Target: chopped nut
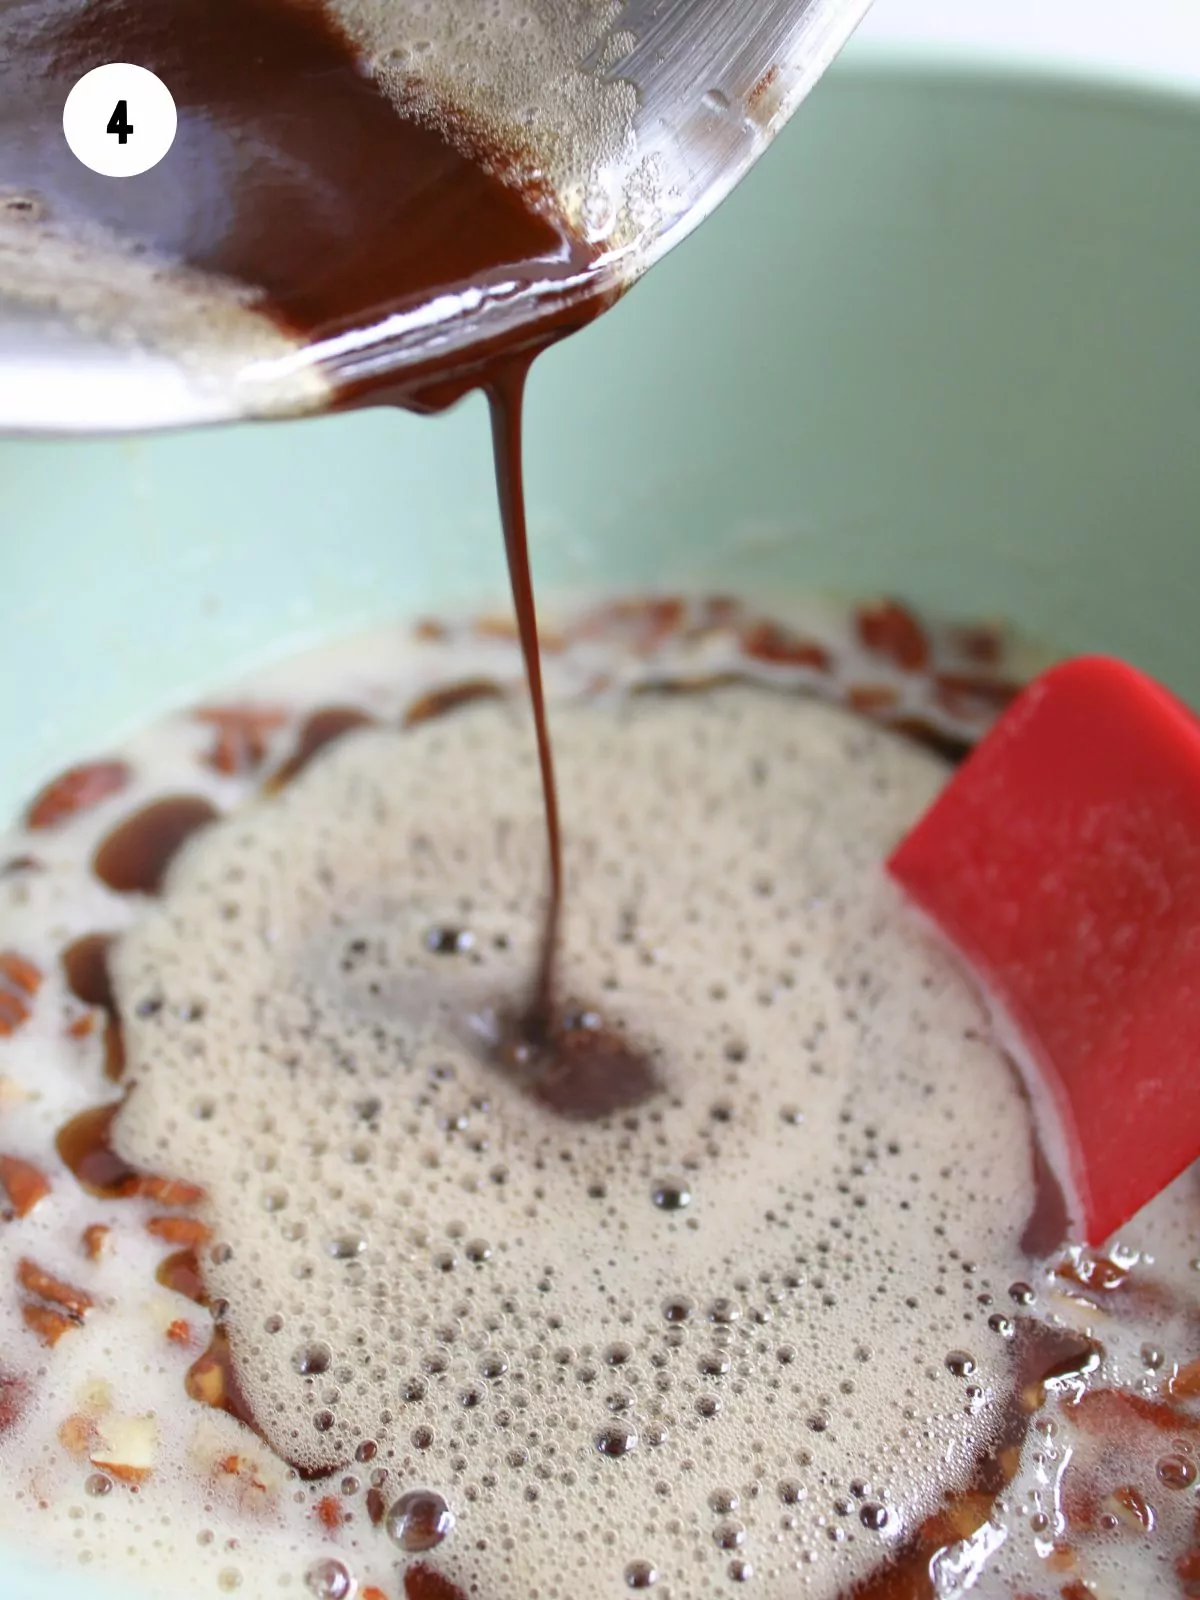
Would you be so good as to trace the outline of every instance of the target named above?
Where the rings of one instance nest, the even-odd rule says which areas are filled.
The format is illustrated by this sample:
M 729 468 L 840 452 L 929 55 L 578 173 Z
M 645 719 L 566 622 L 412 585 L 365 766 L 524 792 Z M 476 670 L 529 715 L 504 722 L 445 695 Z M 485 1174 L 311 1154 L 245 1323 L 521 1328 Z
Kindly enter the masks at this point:
M 67 1316 L 44 1305 L 30 1302 L 23 1303 L 21 1309 L 24 1322 L 46 1346 L 53 1347 L 63 1335 L 79 1326 L 78 1320 Z
M 27 1216 L 41 1200 L 50 1193 L 51 1185 L 39 1168 L 20 1158 L 8 1155 L 0 1155 L 0 1185 L 6 1190 L 14 1212 L 19 1219 Z
M 157 1445 L 157 1423 L 152 1415 L 133 1416 L 115 1415 L 106 1417 L 96 1425 L 96 1437 L 89 1453 L 92 1463 L 126 1482 L 138 1483 L 146 1478 L 155 1464 Z
M 190 1398 L 216 1409 L 223 1407 L 226 1399 L 226 1385 L 222 1364 L 206 1351 L 190 1368 L 185 1378 L 185 1388 Z
M 1175 1397 L 1189 1399 L 1200 1397 L 1200 1360 L 1195 1360 L 1180 1368 L 1170 1380 L 1168 1386 L 1169 1393 Z
M 31 962 L 12 951 L 0 952 L 0 975 L 11 985 L 22 993 L 31 997 L 37 994 L 43 981 L 43 973 Z
M 1132 1486 L 1124 1486 L 1115 1490 L 1110 1497 L 1110 1502 L 1116 1516 L 1125 1527 L 1135 1532 L 1144 1533 L 1152 1532 L 1156 1524 L 1156 1516 L 1153 1508 L 1138 1489 Z
M 904 671 L 918 671 L 926 668 L 930 655 L 930 647 L 920 623 L 906 607 L 893 600 L 885 600 L 876 605 L 862 608 L 857 614 L 857 631 L 860 642 L 869 651 L 888 660 Z
M 205 1190 L 184 1180 L 170 1179 L 151 1174 L 139 1176 L 137 1192 L 161 1205 L 176 1207 L 187 1207 L 196 1205 L 206 1198 Z
M 147 1232 L 153 1236 L 173 1245 L 194 1247 L 207 1243 L 211 1237 L 211 1229 L 197 1218 L 185 1217 L 156 1217 L 149 1218 L 145 1226 Z
M 73 1456 L 83 1456 L 88 1454 L 96 1437 L 96 1425 L 92 1419 L 79 1413 L 72 1413 L 59 1425 L 58 1438 L 64 1449 Z
M 31 1016 L 31 1009 L 26 1000 L 16 993 L 0 989 L 0 1037 L 8 1037 L 15 1033 Z
M 407 708 L 403 720 L 404 728 L 409 729 L 449 713 L 467 704 L 481 700 L 502 698 L 502 688 L 494 680 L 482 678 L 466 680 L 432 691 L 420 697 Z
M 861 684 L 850 686 L 847 692 L 846 701 L 849 708 L 863 715 L 875 715 L 893 708 L 899 700 L 899 692 L 894 686 L 883 684 Z
M 132 772 L 125 763 L 117 761 L 101 761 L 68 769 L 53 780 L 36 796 L 26 812 L 25 823 L 32 830 L 48 829 L 122 791 L 131 782 Z
M 277 1492 L 283 1485 L 283 1468 L 277 1459 L 265 1452 L 260 1457 L 251 1449 L 230 1447 L 231 1435 L 244 1433 L 231 1419 L 223 1419 L 227 1425 L 205 1419 L 195 1429 L 189 1449 L 193 1464 L 198 1472 L 209 1475 L 217 1482 L 232 1490 L 241 1505 L 252 1509 Z
M 741 648 L 743 653 L 753 659 L 772 665 L 805 667 L 826 673 L 831 667 L 830 652 L 817 641 L 799 636 L 791 631 L 771 622 L 759 622 L 748 628 L 742 635 Z
M 31 1294 L 65 1311 L 76 1321 L 81 1321 L 94 1302 L 86 1292 L 57 1278 L 28 1258 L 22 1258 L 18 1264 L 16 1276 L 19 1284 Z
M 96 1223 L 85 1227 L 82 1234 L 83 1249 L 88 1258 L 94 1261 L 110 1251 L 111 1245 L 111 1229 L 109 1225 Z
M 194 713 L 195 720 L 215 729 L 214 742 L 202 759 L 208 766 L 225 775 L 248 775 L 257 770 L 266 758 L 269 734 L 283 726 L 287 715 L 281 708 L 251 706 L 203 707 Z
M 327 1495 L 318 1500 L 313 1513 L 327 1532 L 336 1532 L 343 1524 L 346 1519 L 344 1509 L 341 1503 L 335 1496 Z

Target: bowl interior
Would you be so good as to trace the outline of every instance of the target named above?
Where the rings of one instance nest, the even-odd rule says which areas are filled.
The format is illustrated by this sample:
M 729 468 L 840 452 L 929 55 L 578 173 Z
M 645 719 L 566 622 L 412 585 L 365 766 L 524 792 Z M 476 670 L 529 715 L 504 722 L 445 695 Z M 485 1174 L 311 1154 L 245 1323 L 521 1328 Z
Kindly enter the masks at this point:
M 1007 617 L 1065 649 L 1125 654 L 1200 703 L 1193 597 L 1200 592 L 1200 322 L 1194 314 L 1200 214 L 1195 168 L 1200 107 L 1188 98 L 983 73 L 859 67 L 837 69 L 760 166 L 706 226 L 597 325 L 543 358 L 531 386 L 527 436 L 534 556 L 545 599 L 601 589 L 722 586 L 765 596 L 787 588 L 896 593 L 948 613 Z M 482 403 L 474 399 L 437 422 L 381 413 L 139 441 L 0 445 L 3 593 L 0 808 L 12 809 L 51 767 L 108 742 L 126 728 L 263 660 L 398 614 L 483 605 L 505 595 Z M 37 1580 L 5 1561 L 7 1600 L 100 1594 L 85 1574 Z

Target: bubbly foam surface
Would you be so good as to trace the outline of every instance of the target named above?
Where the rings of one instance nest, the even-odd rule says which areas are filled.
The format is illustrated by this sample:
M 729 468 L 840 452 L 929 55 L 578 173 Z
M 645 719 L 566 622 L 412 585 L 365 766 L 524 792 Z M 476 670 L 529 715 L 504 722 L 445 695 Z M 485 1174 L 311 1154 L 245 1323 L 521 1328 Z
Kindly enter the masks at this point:
M 958 1257 L 1000 1284 L 1020 1274 L 1016 1239 L 1033 1203 L 1026 1110 L 959 975 L 907 923 L 880 871 L 887 850 L 940 784 L 940 763 L 825 708 L 736 691 L 559 713 L 554 727 L 569 842 L 564 987 L 654 1059 L 665 1091 L 617 1124 L 564 1124 L 480 1058 L 492 1010 L 519 992 L 530 969 L 545 854 L 535 769 L 525 732 L 506 707 L 480 706 L 406 736 L 382 731 L 354 735 L 277 800 L 242 814 L 198 841 L 174 869 L 165 899 L 123 942 L 115 970 L 135 1091 L 117 1124 L 118 1148 L 138 1166 L 178 1170 L 209 1191 L 216 1242 L 207 1281 L 221 1299 L 245 1394 L 276 1451 L 306 1470 L 342 1467 L 368 1439 L 392 1456 L 399 1477 L 437 1486 L 459 1509 L 444 1568 L 495 1597 L 557 1592 L 581 1563 L 616 1582 L 632 1557 L 719 1579 L 732 1556 L 755 1560 L 776 1583 L 806 1555 L 842 1583 L 965 1476 L 1007 1386 L 1007 1346 L 977 1322 Z M 888 1511 L 882 1536 L 828 1515 L 857 1478 Z M 762 1487 L 727 1528 L 712 1516 L 711 1496 L 754 1480 Z M 957 1374 L 946 1360 L 969 1337 L 973 1356 Z M 777 1485 L 794 1478 L 804 1497 L 788 1510 Z
M 1019 1244 L 1034 1198 L 1026 1104 L 967 984 L 893 897 L 880 864 L 945 776 L 940 759 L 784 688 L 832 689 L 907 719 L 950 668 L 947 641 L 929 634 L 930 671 L 884 668 L 900 631 L 896 613 L 768 626 L 727 600 L 619 606 L 548 637 L 570 875 L 563 1007 L 585 1007 L 651 1057 L 662 1092 L 608 1123 L 562 1120 L 489 1063 L 488 1040 L 527 980 L 546 864 L 532 743 L 519 700 L 486 701 L 422 723 L 447 688 L 516 683 L 520 658 L 503 629 L 395 631 L 263 673 L 226 704 L 163 720 L 110 762 L 52 784 L 0 857 L 0 1339 L 0 1537 L 67 1569 L 106 1570 L 146 1594 L 306 1593 L 332 1600 L 420 1600 L 415 1562 L 479 1597 L 756 1592 L 775 1600 L 891 1600 L 917 1593 L 1059 1600 L 1072 1582 L 1104 1600 L 1177 1600 L 1191 1562 L 1199 1452 L 1194 1173 L 1150 1206 L 1107 1251 L 1031 1259 Z M 94 874 L 99 846 L 165 795 L 201 796 L 226 817 L 177 856 L 161 899 L 114 891 Z M 114 1136 L 122 1154 L 154 1179 L 124 1200 L 85 1191 L 54 1150 L 65 1121 L 129 1090 Z M 125 934 L 112 962 L 127 1068 L 114 1084 L 95 979 L 65 978 L 63 949 L 104 932 Z M 322 705 L 381 721 L 333 746 L 272 799 L 262 797 Z M 769 687 L 595 697 L 596 685 L 718 680 L 748 659 Z M 1041 1399 L 1025 1354 L 1046 1329 L 1077 1352 Z M 232 1399 L 211 1355 L 223 1339 L 257 1434 L 219 1405 Z

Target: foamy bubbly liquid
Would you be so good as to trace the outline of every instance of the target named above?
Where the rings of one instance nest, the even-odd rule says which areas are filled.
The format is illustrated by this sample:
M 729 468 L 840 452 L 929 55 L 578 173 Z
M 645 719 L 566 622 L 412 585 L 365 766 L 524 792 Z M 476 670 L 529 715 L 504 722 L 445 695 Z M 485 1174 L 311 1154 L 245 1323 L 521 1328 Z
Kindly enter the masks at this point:
M 46 867 L 11 889 L 2 938 L 50 969 L 61 945 L 94 927 L 128 928 L 113 962 L 132 1092 L 116 1124 L 116 1147 L 133 1165 L 203 1186 L 205 1310 L 154 1284 L 161 1204 L 86 1198 L 46 1148 L 71 1112 L 114 1095 L 100 1076 L 96 1040 L 72 1040 L 47 999 L 5 1047 L 3 1145 L 44 1165 L 52 1193 L 0 1234 L 4 1282 L 29 1259 L 83 1289 L 95 1305 L 48 1350 L 9 1297 L 0 1306 L 10 1424 L 0 1429 L 4 1537 L 186 1597 L 233 1591 L 397 1599 L 415 1560 L 486 1600 L 614 1594 L 642 1585 L 681 1600 L 752 1586 L 764 1596 L 840 1597 L 873 1574 L 1008 1435 L 1021 1310 L 1100 1334 L 1103 1360 L 1036 1419 L 1015 1483 L 961 1543 L 949 1532 L 933 1594 L 1060 1595 L 1061 1477 L 1073 1450 L 1070 1409 L 1092 1381 L 1147 1397 L 1183 1362 L 1191 1317 L 1167 1296 L 1123 1319 L 1060 1287 L 1019 1246 L 1035 1201 L 1027 1104 L 963 975 L 904 911 L 880 864 L 946 777 L 940 760 L 839 710 L 762 688 L 726 687 L 701 694 L 558 702 L 553 720 L 566 829 L 565 993 L 652 1056 L 664 1089 L 640 1109 L 597 1124 L 563 1121 L 486 1062 L 497 1007 L 519 996 L 532 966 L 546 851 L 532 740 L 519 705 L 484 703 L 405 732 L 383 727 L 348 735 L 274 799 L 246 799 L 176 858 L 161 902 L 110 894 L 80 871 L 113 807 L 36 842 Z M 1162 1549 L 1119 1518 L 1095 1532 L 1084 1573 L 1098 1596 L 1179 1594 Z M 172 718 L 135 747 L 141 798 L 198 788 L 194 731 Z M 215 1320 L 226 1330 L 243 1393 L 263 1437 L 183 1392 Z M 1121 1260 L 1136 1277 L 1140 1235 L 1166 1245 L 1155 1271 L 1184 1286 L 1194 1202 L 1182 1184 L 1140 1218 Z M 364 647 L 323 668 L 323 698 L 368 703 L 391 672 Z M 1155 1520 L 1185 1543 L 1195 1472 L 1189 1438 L 1161 1445 L 1187 1483 L 1154 1490 Z M 440 1494 L 453 1522 L 435 1543 L 422 1522 L 378 1517 L 414 1489 Z M 110 1225 L 111 1248 L 86 1261 L 81 1228 Z M 232 779 L 206 780 L 221 810 L 245 796 Z

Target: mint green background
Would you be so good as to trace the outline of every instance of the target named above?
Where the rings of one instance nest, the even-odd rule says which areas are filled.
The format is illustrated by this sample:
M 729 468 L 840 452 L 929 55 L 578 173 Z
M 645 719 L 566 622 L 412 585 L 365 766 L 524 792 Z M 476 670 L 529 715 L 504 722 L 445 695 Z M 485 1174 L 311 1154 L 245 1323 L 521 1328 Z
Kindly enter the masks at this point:
M 1200 596 L 1200 110 L 1194 101 L 1134 89 L 864 63 L 839 67 L 723 210 L 603 321 L 538 364 L 527 417 L 534 560 L 544 591 L 714 583 L 769 593 L 790 586 L 899 592 L 951 612 L 1006 614 L 1067 650 L 1105 649 L 1129 656 L 1200 702 L 1196 609 Z M 0 445 L 0 811 L 10 810 L 50 768 L 258 661 L 405 611 L 475 604 L 504 595 L 482 406 L 474 400 L 438 422 L 381 414 L 138 441 Z M 0 1574 L 1 1600 L 94 1597 L 82 1579 L 25 1580 L 10 1566 Z

